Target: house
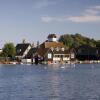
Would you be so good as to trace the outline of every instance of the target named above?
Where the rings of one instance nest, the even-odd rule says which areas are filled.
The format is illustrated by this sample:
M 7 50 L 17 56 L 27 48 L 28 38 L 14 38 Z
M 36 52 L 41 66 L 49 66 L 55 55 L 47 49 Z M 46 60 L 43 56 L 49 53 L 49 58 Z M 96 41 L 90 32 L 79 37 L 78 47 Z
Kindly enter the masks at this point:
M 77 51 L 76 58 L 79 60 L 100 60 L 100 48 L 92 47 L 88 45 L 81 45 L 81 46 L 77 48 L 76 53 Z
M 49 34 L 47 38 L 49 39 L 47 40 L 41 44 L 40 45 L 37 51 L 37 53 L 40 57 L 44 58 L 44 62 L 45 61 L 48 63 L 69 63 L 71 59 L 70 58 L 71 54 L 70 56 L 70 50 L 62 43 L 57 41 L 57 36 L 54 34 Z
M 19 43 L 21 44 L 17 44 L 16 47 L 16 59 L 20 61 L 23 59 L 25 59 L 26 56 L 31 48 L 31 44 L 29 43 Z
M 30 61 L 30 63 L 35 63 L 35 57 L 37 54 L 37 49 L 39 48 L 34 47 L 32 48 L 31 48 L 25 57 L 25 59 Z

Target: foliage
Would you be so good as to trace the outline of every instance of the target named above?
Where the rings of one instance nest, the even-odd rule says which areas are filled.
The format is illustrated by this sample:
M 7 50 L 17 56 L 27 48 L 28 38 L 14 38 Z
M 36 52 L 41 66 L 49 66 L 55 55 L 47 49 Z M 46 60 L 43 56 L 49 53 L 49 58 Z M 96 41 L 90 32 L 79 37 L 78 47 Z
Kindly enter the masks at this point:
M 99 47 L 100 47 L 100 40 L 96 41 L 96 46 Z
M 59 39 L 59 42 L 63 42 L 64 44 L 70 48 L 72 47 L 76 48 L 82 45 L 88 45 L 93 47 L 100 46 L 100 40 L 98 41 L 97 41 L 93 39 L 91 39 L 87 37 L 85 37 L 78 33 L 74 34 L 76 35 L 70 34 L 61 35 Z
M 15 56 L 16 52 L 16 50 L 13 43 L 6 43 L 3 48 L 2 56 L 3 55 L 5 57 L 11 57 L 11 58 Z

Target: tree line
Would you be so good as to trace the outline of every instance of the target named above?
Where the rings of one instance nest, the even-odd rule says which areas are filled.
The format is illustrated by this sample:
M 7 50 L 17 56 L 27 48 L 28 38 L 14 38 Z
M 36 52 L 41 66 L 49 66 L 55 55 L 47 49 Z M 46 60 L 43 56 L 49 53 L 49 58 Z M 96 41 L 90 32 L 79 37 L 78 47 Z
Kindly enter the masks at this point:
M 59 41 L 60 42 L 61 42 L 67 46 L 67 47 L 72 48 L 70 47 L 76 48 L 82 45 L 88 45 L 94 47 L 100 47 L 100 40 L 97 40 L 86 37 L 78 33 L 74 34 L 76 35 L 70 34 L 65 34 L 60 36 Z

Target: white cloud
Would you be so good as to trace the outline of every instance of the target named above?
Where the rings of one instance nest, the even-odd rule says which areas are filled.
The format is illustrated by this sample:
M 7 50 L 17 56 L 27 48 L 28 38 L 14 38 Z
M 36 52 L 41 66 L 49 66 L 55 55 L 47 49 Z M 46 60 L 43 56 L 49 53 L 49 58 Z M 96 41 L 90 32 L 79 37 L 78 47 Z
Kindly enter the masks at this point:
M 53 21 L 58 22 L 62 22 L 67 21 L 67 17 L 54 17 L 48 16 L 45 16 L 41 17 L 41 19 L 42 21 L 47 23 L 51 22 L 55 22 Z
M 100 12 L 100 6 L 95 6 L 84 10 L 84 12 L 79 16 L 72 16 L 67 19 L 73 22 L 100 22 L 100 14 L 99 16 Z
M 92 15 L 86 15 L 82 16 L 78 16 L 70 17 L 67 19 L 73 22 L 96 22 L 100 21 L 100 16 Z
M 100 10 L 100 6 L 98 5 L 99 6 L 90 7 L 94 9 Z
M 83 15 L 94 15 L 99 13 L 99 11 L 92 9 L 86 9 Z
M 52 21 L 55 20 L 51 17 L 47 16 L 45 16 L 41 17 L 41 18 L 43 22 L 47 22 L 47 23 Z
M 69 21 L 76 22 L 80 23 L 79 22 L 81 23 L 86 22 L 100 22 L 100 6 L 95 6 L 84 10 L 82 14 L 81 12 L 81 15 L 77 16 L 72 16 L 68 17 L 68 16 L 57 17 L 45 16 L 41 17 L 41 19 L 42 21 L 47 23 L 56 21 L 57 22 L 64 22 Z

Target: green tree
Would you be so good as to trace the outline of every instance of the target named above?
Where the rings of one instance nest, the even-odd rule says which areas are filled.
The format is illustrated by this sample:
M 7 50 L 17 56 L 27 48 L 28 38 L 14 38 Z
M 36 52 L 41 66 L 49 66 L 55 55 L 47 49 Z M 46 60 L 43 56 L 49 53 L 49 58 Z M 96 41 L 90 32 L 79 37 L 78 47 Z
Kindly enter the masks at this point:
M 68 35 L 63 35 L 59 38 L 59 42 L 63 42 L 66 46 L 71 47 L 73 43 L 74 42 L 72 37 L 70 36 L 72 35 L 66 34 Z
M 76 33 L 75 35 L 69 34 L 61 35 L 59 39 L 59 42 L 63 42 L 64 44 L 70 48 L 71 47 L 77 48 L 78 47 L 82 45 L 88 45 L 94 47 L 99 46 L 100 45 L 100 41 L 97 41 L 93 39 L 91 39 L 87 37 L 80 35 L 82 34 Z
M 3 53 L 4 57 L 8 57 L 13 58 L 15 56 L 16 52 L 16 51 L 15 47 L 13 43 L 6 43 L 3 48 Z

